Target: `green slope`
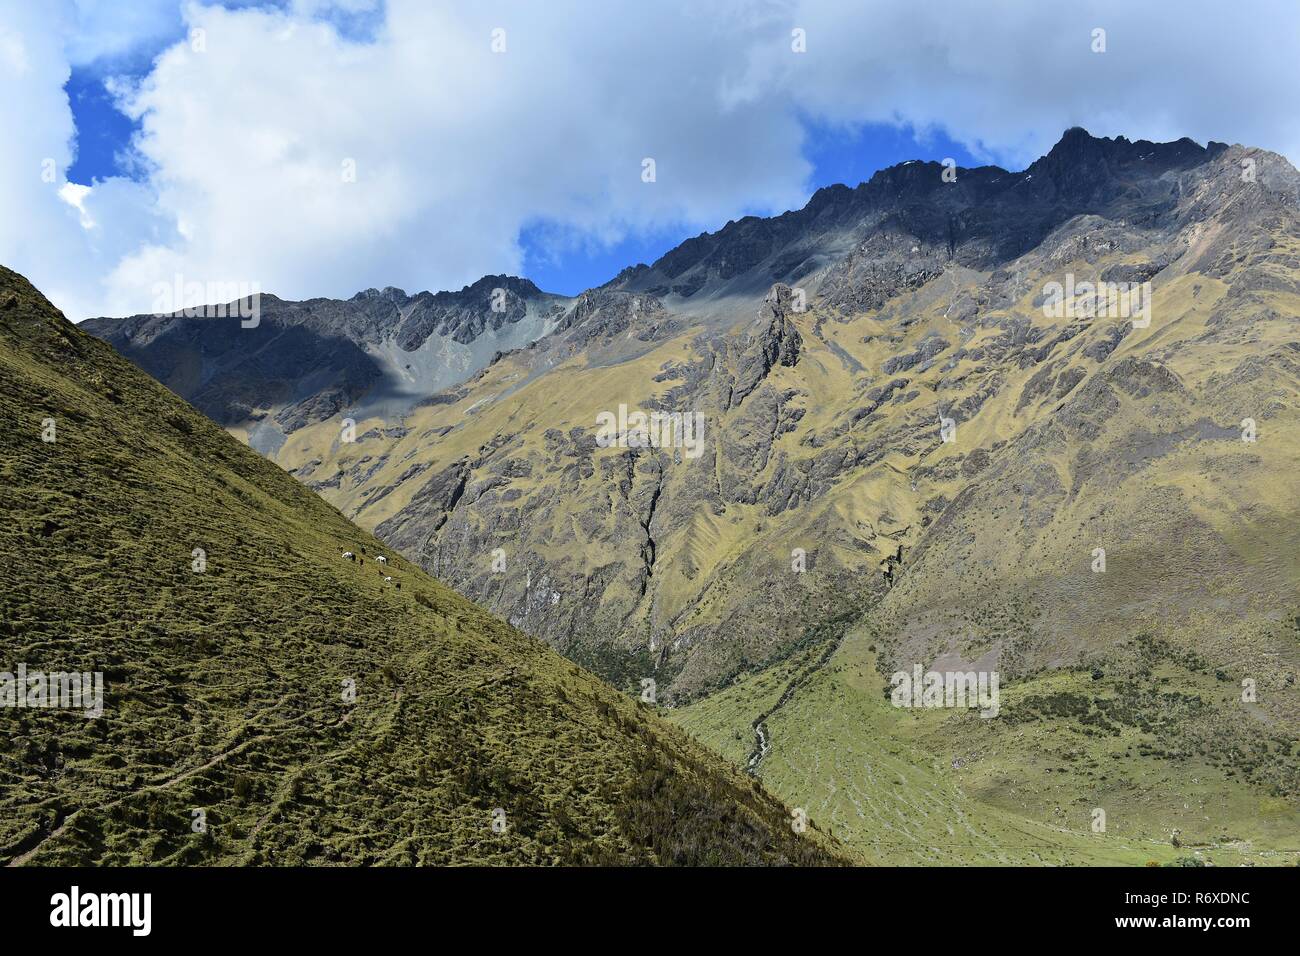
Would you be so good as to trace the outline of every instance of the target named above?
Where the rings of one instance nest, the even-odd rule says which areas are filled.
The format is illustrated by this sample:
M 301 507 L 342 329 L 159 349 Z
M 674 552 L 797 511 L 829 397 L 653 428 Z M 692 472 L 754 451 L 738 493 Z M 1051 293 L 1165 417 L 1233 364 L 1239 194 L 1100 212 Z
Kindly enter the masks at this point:
M 744 766 L 755 754 L 754 722 L 760 719 L 769 748 L 755 770 L 769 788 L 808 814 L 867 861 L 884 865 L 1145 865 L 1197 861 L 1212 865 L 1289 865 L 1300 861 L 1300 816 L 1283 780 L 1300 752 L 1294 738 L 1258 721 L 1243 722 L 1235 685 L 1169 645 L 1138 635 L 1099 667 L 1052 671 L 1002 687 L 999 718 L 983 720 L 970 711 L 895 709 L 887 698 L 877 658 L 879 635 L 868 623 L 849 628 L 842 642 L 828 641 L 672 714 L 700 739 Z M 1093 831 L 1094 812 L 1105 811 L 1104 832 Z
M 75 711 L 0 707 L 0 859 L 11 864 L 409 864 L 622 862 L 671 863 L 828 863 L 840 852 L 814 828 L 795 834 L 788 810 L 672 725 L 444 587 L 393 553 L 384 570 L 372 558 L 383 547 L 275 465 L 259 457 L 58 313 L 21 276 L 0 268 L 0 545 L 0 670 L 103 672 L 106 688 L 103 716 L 93 719 Z M 45 419 L 53 419 L 56 441 L 42 441 Z M 492 828 L 496 808 L 505 810 L 505 832 Z M 193 570 L 195 548 L 205 551 L 206 569 Z M 205 815 L 206 832 L 195 832 L 196 810 Z

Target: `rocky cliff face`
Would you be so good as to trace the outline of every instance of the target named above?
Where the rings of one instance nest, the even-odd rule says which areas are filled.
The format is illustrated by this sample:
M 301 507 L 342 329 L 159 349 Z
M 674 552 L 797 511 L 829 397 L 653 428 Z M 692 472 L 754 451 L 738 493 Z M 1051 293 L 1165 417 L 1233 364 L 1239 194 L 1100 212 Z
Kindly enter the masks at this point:
M 1140 619 L 1194 643 L 1225 600 L 1253 635 L 1296 602 L 1295 537 L 1294 353 L 1300 324 L 1299 174 L 1278 156 L 1240 147 L 1100 139 L 1072 129 L 1050 153 L 1019 174 L 991 167 L 959 171 L 950 183 L 938 164 L 910 163 L 882 171 L 860 186 L 821 189 L 805 208 L 773 219 L 748 218 L 694 239 L 555 310 L 554 332 L 492 362 L 453 389 L 397 415 L 358 422 L 365 440 L 339 444 L 337 419 L 304 424 L 278 458 L 347 513 L 438 576 L 625 687 L 653 677 L 669 701 L 708 692 L 799 647 L 814 625 L 845 611 L 873 610 L 889 623 L 881 663 L 990 660 L 1012 675 L 1085 657 Z M 597 441 L 597 421 L 620 412 L 652 423 L 653 440 Z M 1153 604 L 1143 600 L 1144 573 L 1156 566 L 1184 583 Z M 1093 547 L 1130 554 L 1102 579 L 1089 570 Z M 1243 549 L 1239 528 L 1283 528 Z M 1098 628 L 1096 615 L 1124 594 L 1111 626 Z M 1240 441 L 1248 417 L 1269 440 Z M 1222 640 L 1221 655 L 1244 647 L 1241 636 Z M 1260 587 L 1239 594 L 1249 566 Z M 1206 578 L 1207 560 L 1232 572 Z M 699 415 L 703 434 L 684 430 Z

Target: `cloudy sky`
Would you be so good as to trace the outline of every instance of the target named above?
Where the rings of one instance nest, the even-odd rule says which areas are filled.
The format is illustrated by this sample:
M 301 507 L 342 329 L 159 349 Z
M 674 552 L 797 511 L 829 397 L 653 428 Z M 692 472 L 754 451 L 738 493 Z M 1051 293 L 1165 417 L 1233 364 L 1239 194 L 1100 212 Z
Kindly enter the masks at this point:
M 1292 0 L 1137 2 L 1131 0 L 891 2 L 864 0 L 544 0 L 296 0 L 214 3 L 179 0 L 0 0 L 0 262 L 26 275 L 72 317 L 149 311 L 159 282 L 249 282 L 287 298 L 348 296 L 365 287 L 458 288 L 488 273 L 524 274 L 549 290 L 574 293 L 732 218 L 799 207 L 818 186 L 867 179 L 875 169 L 913 157 L 1023 168 L 1075 124 L 1101 135 L 1247 143 L 1299 160 L 1300 4 Z M 644 160 L 654 159 L 654 182 L 643 181 Z

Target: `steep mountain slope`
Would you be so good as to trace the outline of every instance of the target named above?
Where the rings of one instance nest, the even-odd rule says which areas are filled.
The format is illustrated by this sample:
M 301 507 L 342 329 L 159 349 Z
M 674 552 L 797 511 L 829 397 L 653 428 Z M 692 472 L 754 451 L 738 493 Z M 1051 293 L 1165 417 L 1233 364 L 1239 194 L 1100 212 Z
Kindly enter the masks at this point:
M 914 513 L 923 529 L 887 568 L 890 588 L 842 640 L 828 639 L 679 713 L 705 741 L 749 764 L 784 797 L 810 809 L 838 836 L 879 862 L 1138 862 L 1293 863 L 1300 859 L 1300 589 L 1297 410 L 1300 405 L 1300 245 L 1295 172 L 1279 159 L 1232 149 L 1177 183 L 1178 198 L 1156 234 L 1126 234 L 1095 221 L 1074 222 L 1004 269 L 1002 308 L 1024 317 L 990 341 L 977 318 L 948 346 L 947 326 L 912 317 L 906 296 L 883 309 L 915 346 L 881 365 L 934 402 L 907 479 L 923 506 Z M 998 720 L 946 709 L 891 708 L 886 677 L 919 664 L 929 671 L 999 671 L 1005 684 Z M 1103 277 L 1155 277 L 1149 325 L 1081 311 L 1070 320 L 1044 321 L 1041 289 L 1068 274 L 1094 282 Z M 1262 185 L 1240 175 L 1251 158 L 1270 173 Z M 954 419 L 954 441 L 942 441 L 938 417 Z M 962 396 L 961 382 L 974 379 L 980 387 Z
M 12 864 L 371 863 L 826 863 L 841 859 L 815 827 L 794 833 L 789 811 L 670 724 L 437 583 L 384 548 L 273 464 L 256 455 L 59 314 L 21 276 L 0 268 L 0 405 L 6 421 L 0 463 L 0 660 L 5 671 L 103 673 L 103 714 L 93 718 L 75 710 L 0 706 L 0 858 Z
M 1280 157 L 1236 147 L 1099 140 L 1076 130 L 1024 173 L 964 169 L 948 184 L 936 164 L 904 164 L 855 189 L 822 190 L 804 210 L 771 220 L 743 220 L 578 298 L 548 337 L 502 358 L 461 386 L 396 420 L 363 421 L 364 441 L 339 443 L 337 420 L 299 429 L 276 457 L 335 504 L 445 580 L 625 686 L 652 675 L 682 700 L 798 647 L 808 623 L 874 604 L 894 582 L 926 604 L 956 585 L 1000 608 L 1012 599 L 986 589 L 979 568 L 997 565 L 1022 588 L 1026 563 L 1052 579 L 1033 600 L 1056 608 L 1024 633 L 961 637 L 975 659 L 990 653 L 1010 675 L 1065 661 L 1122 636 L 1077 613 L 1076 595 L 1103 602 L 1129 579 L 1127 549 L 1137 538 L 1189 546 L 1205 525 L 1197 554 L 1229 571 L 1217 579 L 1235 589 L 1245 566 L 1230 560 L 1232 530 L 1268 524 L 1259 593 L 1237 597 L 1260 614 L 1277 615 L 1294 593 L 1292 446 L 1284 417 L 1294 386 L 1297 173 Z M 599 447 L 597 416 L 620 408 L 704 415 L 700 449 Z M 1077 282 L 1151 282 L 1149 325 L 1080 299 L 1059 317 L 1044 314 L 1044 289 Z M 1169 555 L 1159 600 L 1192 617 L 1215 606 L 1187 556 Z M 955 640 L 918 616 L 896 643 L 906 661 L 939 653 Z M 1202 502 L 1184 514 L 1169 499 L 1196 472 L 1240 476 L 1251 488 L 1201 489 Z M 930 596 L 909 566 L 933 553 Z M 1109 575 L 1090 574 L 1093 548 L 1110 546 Z M 955 564 L 977 524 L 991 542 Z M 1248 444 L 1238 440 L 1245 417 L 1271 438 Z M 941 441 L 941 418 L 953 421 L 953 442 Z M 993 613 L 963 599 L 967 616 Z M 1130 617 L 1140 596 L 1116 610 Z

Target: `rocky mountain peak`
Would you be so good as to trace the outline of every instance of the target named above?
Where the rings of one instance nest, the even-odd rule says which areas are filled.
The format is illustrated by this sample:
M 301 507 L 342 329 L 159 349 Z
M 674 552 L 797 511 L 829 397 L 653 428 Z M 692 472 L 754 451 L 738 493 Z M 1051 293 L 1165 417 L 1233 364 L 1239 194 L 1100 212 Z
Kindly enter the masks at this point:
M 404 290 L 390 285 L 381 290 L 372 287 L 357 293 L 347 301 L 359 302 L 385 301 L 399 303 L 405 303 L 409 298 Z

